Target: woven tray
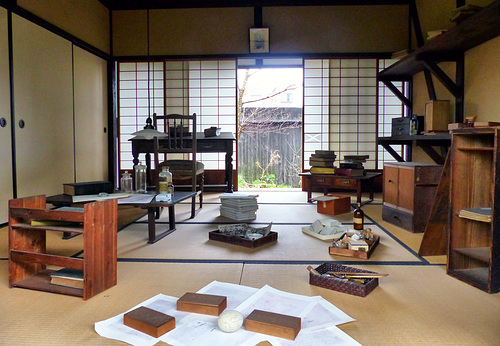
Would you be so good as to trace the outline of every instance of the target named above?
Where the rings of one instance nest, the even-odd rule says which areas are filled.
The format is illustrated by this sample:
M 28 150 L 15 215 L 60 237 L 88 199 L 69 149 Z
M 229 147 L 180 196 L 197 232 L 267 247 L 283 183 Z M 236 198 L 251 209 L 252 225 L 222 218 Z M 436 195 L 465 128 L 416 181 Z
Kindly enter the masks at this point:
M 363 284 L 358 282 L 344 281 L 341 279 L 333 277 L 325 277 L 316 275 L 310 272 L 309 275 L 309 284 L 333 290 L 340 292 L 363 297 L 367 295 L 377 287 L 379 282 L 378 278 L 369 279 L 367 283 Z M 332 263 L 324 263 L 314 269 L 321 274 L 324 274 L 331 271 L 336 272 L 370 273 L 372 272 L 360 269 Z
M 217 230 L 209 232 L 209 239 L 212 240 L 250 248 L 254 248 L 262 246 L 269 243 L 276 242 L 278 237 L 278 233 L 276 232 L 270 231 L 268 235 L 259 239 L 253 240 L 248 239 L 241 237 L 235 236 L 231 236 L 224 234 Z

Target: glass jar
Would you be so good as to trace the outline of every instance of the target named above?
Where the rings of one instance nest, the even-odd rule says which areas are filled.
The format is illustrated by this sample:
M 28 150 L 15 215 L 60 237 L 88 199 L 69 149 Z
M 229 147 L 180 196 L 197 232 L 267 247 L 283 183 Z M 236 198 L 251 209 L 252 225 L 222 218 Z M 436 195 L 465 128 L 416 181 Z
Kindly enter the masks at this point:
M 120 182 L 121 191 L 128 193 L 133 191 L 132 183 L 133 181 L 131 174 L 127 171 L 125 171 L 122 175 Z
M 159 174 L 158 179 L 159 193 L 164 194 L 171 194 L 172 192 L 170 187 L 172 184 L 172 173 L 170 172 L 168 167 L 164 166 L 163 165 L 162 170 Z
M 146 193 L 147 191 L 146 170 L 146 166 L 141 164 L 141 162 L 139 162 L 139 164 L 134 167 L 135 177 L 135 189 L 136 193 Z

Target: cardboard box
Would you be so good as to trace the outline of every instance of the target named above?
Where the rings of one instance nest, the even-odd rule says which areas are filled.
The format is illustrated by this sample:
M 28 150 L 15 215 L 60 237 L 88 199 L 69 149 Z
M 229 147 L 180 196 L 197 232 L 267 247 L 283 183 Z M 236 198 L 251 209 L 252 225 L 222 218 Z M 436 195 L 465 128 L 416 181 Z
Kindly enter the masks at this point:
M 242 237 L 228 235 L 223 233 L 218 230 L 209 232 L 209 239 L 212 240 L 250 248 L 254 248 L 262 246 L 269 243 L 276 242 L 278 237 L 278 233 L 276 232 L 270 231 L 268 235 L 258 239 L 254 240 Z
M 224 310 L 227 306 L 227 298 L 223 296 L 205 294 L 193 293 L 187 293 L 177 300 L 177 310 L 215 316 L 219 316 Z
M 450 122 L 451 113 L 449 100 L 430 100 L 425 105 L 425 132 L 444 131 L 448 130 L 448 125 Z
M 175 328 L 175 318 L 171 316 L 149 308 L 142 306 L 124 314 L 124 324 L 130 327 L 156 338 L 157 338 Z
M 292 340 L 294 340 L 300 331 L 301 327 L 301 319 L 298 317 L 259 310 L 254 310 L 245 320 L 245 329 L 251 331 Z
M 327 195 L 323 196 L 319 196 L 311 199 L 317 201 L 317 212 L 323 214 L 332 215 L 336 215 L 351 212 L 351 200 L 350 196 L 334 195 Z
M 321 275 L 315 275 L 310 270 L 309 277 L 309 284 L 340 292 L 362 297 L 366 296 L 378 286 L 379 282 L 379 278 L 371 278 L 365 284 L 354 281 L 346 281 L 339 278 L 328 276 L 320 276 L 329 272 L 342 272 L 365 273 L 374 273 L 369 271 L 333 263 L 324 263 L 314 269 Z

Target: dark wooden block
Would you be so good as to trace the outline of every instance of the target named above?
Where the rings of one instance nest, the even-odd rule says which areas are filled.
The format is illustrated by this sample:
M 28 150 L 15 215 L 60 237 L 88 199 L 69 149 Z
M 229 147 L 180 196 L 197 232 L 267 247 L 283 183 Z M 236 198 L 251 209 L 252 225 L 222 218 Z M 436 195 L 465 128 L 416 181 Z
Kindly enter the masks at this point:
M 130 327 L 156 338 L 157 338 L 175 328 L 175 318 L 171 316 L 143 306 L 142 306 L 129 312 L 124 315 L 124 324 Z
M 298 317 L 259 310 L 255 310 L 245 319 L 245 329 L 251 331 L 283 338 L 291 340 L 295 340 L 296 337 L 301 329 L 301 319 Z
M 177 310 L 182 311 L 204 314 L 215 316 L 219 316 L 224 310 L 227 306 L 227 298 L 223 296 L 205 294 L 193 293 L 187 293 L 177 300 Z

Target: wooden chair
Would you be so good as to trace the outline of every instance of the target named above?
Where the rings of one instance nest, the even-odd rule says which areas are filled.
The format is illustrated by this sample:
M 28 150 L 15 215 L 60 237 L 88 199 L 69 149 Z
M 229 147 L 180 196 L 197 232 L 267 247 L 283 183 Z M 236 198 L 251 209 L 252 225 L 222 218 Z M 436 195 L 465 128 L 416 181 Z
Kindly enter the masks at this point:
M 153 124 L 156 129 L 162 131 L 158 127 L 158 120 L 163 120 L 163 129 L 169 136 L 165 138 L 154 137 L 154 157 L 157 182 L 159 173 L 163 166 L 167 166 L 172 174 L 174 186 L 174 191 L 177 189 L 190 189 L 197 194 L 192 198 L 191 219 L 196 215 L 196 195 L 200 196 L 199 197 L 200 210 L 203 205 L 204 164 L 196 160 L 197 145 L 196 126 L 196 114 L 190 115 L 183 115 L 175 114 L 158 116 L 155 112 L 153 115 Z M 169 159 L 168 156 L 176 156 L 176 159 Z

